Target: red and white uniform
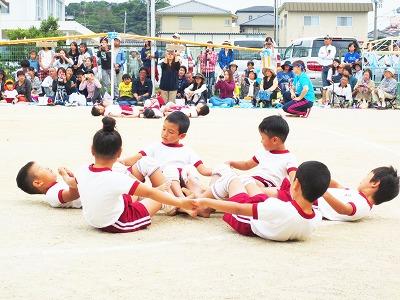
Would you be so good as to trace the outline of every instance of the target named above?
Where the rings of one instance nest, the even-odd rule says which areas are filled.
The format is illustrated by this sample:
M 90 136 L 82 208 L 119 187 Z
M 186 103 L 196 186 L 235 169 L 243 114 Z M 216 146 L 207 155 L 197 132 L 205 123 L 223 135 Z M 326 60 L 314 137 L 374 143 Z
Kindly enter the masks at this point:
M 160 118 L 163 117 L 163 113 L 162 113 L 160 104 L 158 100 L 156 99 L 146 99 L 144 103 L 144 109 L 148 108 L 149 109 L 153 110 L 155 114 L 155 116 Z
M 135 107 L 134 107 L 127 105 L 121 105 L 123 106 L 117 105 L 113 105 L 113 104 L 105 107 L 104 116 L 116 116 L 125 115 L 129 116 L 137 114 Z
M 261 182 L 268 187 L 280 187 L 283 181 L 288 175 L 292 171 L 296 171 L 298 166 L 295 156 L 287 150 L 279 151 L 268 151 L 264 149 L 260 149 L 253 158 L 253 159 L 258 165 L 252 173 L 253 178 Z
M 164 108 L 164 112 L 171 112 L 180 111 L 184 113 L 186 115 L 191 118 L 196 118 L 198 117 L 198 113 L 196 107 L 197 106 L 182 105 L 178 105 L 174 103 L 170 102 L 166 104 Z
M 364 195 L 356 190 L 351 189 L 333 188 L 329 188 L 327 191 L 335 198 L 343 203 L 352 205 L 353 210 L 350 215 L 345 215 L 337 213 L 325 200 L 323 197 L 318 199 L 318 209 L 321 213 L 323 217 L 329 220 L 336 221 L 355 221 L 361 219 L 370 215 L 373 206 Z
M 133 202 L 131 197 L 140 183 L 135 179 L 124 173 L 113 171 L 108 168 L 96 168 L 92 165 L 82 168 L 76 175 L 77 182 L 82 204 L 84 219 L 92 226 L 110 232 L 129 232 L 138 230 L 146 227 L 152 223 L 148 212 L 144 205 L 140 201 Z
M 310 214 L 304 212 L 296 201 L 284 201 L 274 198 L 268 198 L 267 200 L 265 195 L 257 195 L 251 198 L 247 194 L 241 193 L 228 200 L 240 203 L 253 203 L 253 217 L 230 214 L 224 214 L 224 220 L 234 229 L 238 232 L 245 235 L 255 235 L 262 238 L 276 241 L 303 240 L 309 237 L 322 220 L 322 216 L 317 210 Z
M 12 90 L 6 90 L 3 92 L 3 96 L 7 103 L 12 103 L 12 102 L 16 97 L 18 94 L 18 92 L 14 89 Z
M 64 190 L 68 190 L 70 188 L 69 187 L 66 183 L 62 182 L 54 182 L 50 187 L 45 194 L 45 199 L 52 207 L 57 208 L 80 208 L 82 207 L 80 199 L 77 199 L 73 201 L 68 202 L 64 202 L 62 194 Z

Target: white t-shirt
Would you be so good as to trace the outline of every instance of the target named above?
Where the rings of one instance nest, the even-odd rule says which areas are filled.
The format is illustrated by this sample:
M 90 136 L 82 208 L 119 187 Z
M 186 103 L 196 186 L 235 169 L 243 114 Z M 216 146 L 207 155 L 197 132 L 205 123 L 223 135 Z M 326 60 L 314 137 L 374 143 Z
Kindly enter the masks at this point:
M 84 166 L 81 170 L 76 173 L 76 178 L 81 199 L 84 218 L 92 226 L 99 228 L 103 228 L 115 223 L 124 211 L 124 201 L 122 195 L 125 194 L 133 195 L 139 184 L 139 182 L 125 173 L 117 172 L 107 168 L 96 168 L 92 165 L 88 166 Z
M 350 101 L 353 99 L 352 94 L 352 92 L 350 84 L 346 84 L 348 85 L 346 87 L 342 87 L 341 88 L 340 83 L 335 83 L 332 85 L 328 86 L 328 90 L 335 93 L 337 95 L 343 97 L 347 100 Z
M 64 202 L 62 195 L 62 191 L 69 189 L 69 187 L 66 183 L 62 182 L 56 182 L 49 188 L 45 195 L 45 199 L 52 207 L 57 208 L 80 208 L 82 207 L 80 199 L 78 199 L 68 202 Z
M 14 99 L 18 94 L 18 93 L 14 88 L 13 90 L 9 91 L 11 90 L 5 90 L 3 93 L 5 99 Z
M 41 50 L 38 54 L 41 58 L 41 62 L 44 67 L 47 68 L 51 67 L 52 60 L 54 55 L 54 51 L 52 50 L 46 50 L 48 51 Z
M 198 113 L 196 107 L 197 106 L 182 105 L 178 105 L 172 102 L 168 102 L 164 107 L 164 111 L 169 112 L 173 112 L 178 111 L 182 112 L 189 117 L 193 118 L 197 118 L 198 117 Z
M 319 50 L 318 57 L 320 58 L 320 62 L 322 66 L 328 66 L 332 64 L 334 59 L 336 55 L 336 47 L 332 45 L 327 46 L 323 45 Z
M 307 239 L 323 219 L 321 215 L 317 210 L 310 214 L 305 213 L 295 201 L 290 201 L 286 202 L 275 198 L 269 198 L 263 202 L 253 204 L 253 216 L 248 219 L 253 233 L 262 238 L 276 241 L 299 240 Z M 248 218 L 240 216 L 243 223 L 243 218 Z
M 51 76 L 47 76 L 43 81 L 41 85 L 43 85 L 41 86 L 45 88 L 50 87 L 51 89 L 54 80 L 53 79 Z
M 144 156 L 148 156 L 153 158 L 159 162 L 162 171 L 167 166 L 173 166 L 177 168 L 182 168 L 188 165 L 192 165 L 197 168 L 202 162 L 197 154 L 190 148 L 181 144 L 164 144 L 161 142 L 157 142 L 143 149 L 140 153 Z
M 345 215 L 337 213 L 322 197 L 318 199 L 318 209 L 321 213 L 323 217 L 329 220 L 338 221 L 355 221 L 363 218 L 369 216 L 372 208 L 372 204 L 368 201 L 366 197 L 361 194 L 356 190 L 351 189 L 329 188 L 327 191 L 335 198 L 343 203 L 349 203 L 353 208 L 353 212 L 349 215 Z
M 264 149 L 260 149 L 253 158 L 253 159 L 258 165 L 251 175 L 258 176 L 268 181 L 270 186 L 279 187 L 281 186 L 283 180 L 288 176 L 289 172 L 297 170 L 298 165 L 296 159 L 292 153 L 287 150 L 279 151 L 268 151 Z

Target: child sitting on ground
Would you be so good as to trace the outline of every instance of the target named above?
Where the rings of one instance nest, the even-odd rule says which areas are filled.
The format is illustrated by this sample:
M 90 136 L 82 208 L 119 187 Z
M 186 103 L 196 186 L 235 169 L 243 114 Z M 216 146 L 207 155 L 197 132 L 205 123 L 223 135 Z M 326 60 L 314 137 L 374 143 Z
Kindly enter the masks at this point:
M 290 191 L 293 201 L 283 201 L 276 198 L 268 198 L 251 178 L 239 177 L 230 169 L 221 169 L 221 175 L 203 195 L 209 198 L 225 199 L 229 197 L 228 201 L 215 200 L 206 198 L 195 200 L 195 204 L 201 208 L 211 208 L 225 213 L 223 219 L 227 223 L 240 234 L 250 236 L 258 236 L 262 238 L 276 241 L 303 240 L 308 238 L 322 220 L 321 215 L 312 209 L 312 202 L 326 192 L 331 178 L 328 168 L 322 163 L 315 161 L 308 161 L 300 165 L 297 172 Z
M 286 139 L 289 133 L 289 125 L 281 116 L 275 115 L 266 118 L 261 122 L 258 129 L 261 136 L 263 148 L 259 150 L 253 158 L 246 161 L 228 161 L 227 163 L 233 168 L 241 170 L 249 170 L 257 167 L 252 173 L 254 180 L 255 178 L 259 187 L 280 187 L 284 179 L 289 176 L 292 182 L 298 167 L 295 157 L 286 149 L 285 144 Z
M 16 180 L 18 187 L 23 191 L 29 194 L 44 194 L 46 202 L 53 207 L 70 208 L 81 208 L 81 203 L 79 199 L 79 191 L 75 188 L 69 188 L 66 182 L 74 175 L 66 168 L 59 168 L 58 172 L 63 178 L 65 182 L 57 182 L 57 175 L 50 169 L 41 166 L 35 162 L 31 161 L 22 167 L 18 173 Z
M 179 197 L 184 197 L 181 187 L 187 187 L 197 195 L 202 192 L 196 170 L 203 176 L 211 176 L 211 170 L 207 168 L 194 151 L 188 147 L 179 142 L 185 137 L 190 125 L 190 119 L 182 112 L 177 111 L 168 115 L 164 122 L 161 134 L 161 141 L 153 144 L 145 148 L 136 155 L 123 160 L 122 163 L 128 166 L 132 165 L 144 157 L 148 156 L 154 158 L 159 164 L 167 180 L 171 182 L 171 188 L 174 194 Z
M 399 193 L 399 178 L 396 170 L 392 167 L 379 167 L 374 169 L 362 180 L 357 189 L 347 189 L 332 179 L 330 185 L 326 193 L 315 203 L 317 208 L 321 213 L 323 217 L 329 220 L 340 221 L 355 221 L 369 216 L 374 205 L 379 205 L 395 198 Z
M 200 103 L 206 103 L 207 101 L 207 92 L 208 94 L 207 86 L 205 81 L 205 77 L 201 73 L 197 73 L 194 77 L 194 82 L 190 85 L 184 90 L 186 101 L 187 99 L 186 103 L 190 105 L 196 105 Z
M 183 105 L 178 105 L 172 102 L 168 102 L 168 103 L 160 109 L 164 112 L 164 116 L 167 116 L 172 113 L 178 111 L 182 112 L 187 116 L 190 118 L 196 118 L 200 116 L 205 116 L 209 114 L 210 110 L 206 103 L 199 103 L 195 106 Z
M 10 79 L 5 81 L 3 96 L 3 100 L 0 101 L 3 103 L 13 103 L 17 102 L 17 99 L 18 93 L 15 88 L 14 82 Z
M 122 77 L 122 81 L 119 85 L 119 97 L 118 101 L 119 105 L 134 105 L 137 103 L 136 102 L 133 98 L 132 80 L 130 75 L 125 73 Z
M 92 149 L 92 153 L 94 157 L 94 163 L 88 166 L 85 166 L 77 173 L 76 180 L 69 180 L 70 187 L 78 188 L 81 198 L 84 217 L 88 224 L 103 231 L 114 233 L 122 233 L 131 232 L 143 229 L 151 224 L 151 217 L 159 211 L 162 207 L 162 203 L 169 205 L 181 207 L 188 210 L 193 209 L 192 200 L 184 199 L 177 199 L 169 194 L 141 183 L 125 173 L 115 172 L 111 169 L 120 157 L 122 150 L 122 139 L 119 133 L 114 129 L 116 124 L 115 119 L 108 117 L 104 117 L 102 121 L 103 123 L 103 128 L 96 132 L 93 138 Z M 136 196 L 146 198 L 142 200 L 133 201 L 132 196 Z

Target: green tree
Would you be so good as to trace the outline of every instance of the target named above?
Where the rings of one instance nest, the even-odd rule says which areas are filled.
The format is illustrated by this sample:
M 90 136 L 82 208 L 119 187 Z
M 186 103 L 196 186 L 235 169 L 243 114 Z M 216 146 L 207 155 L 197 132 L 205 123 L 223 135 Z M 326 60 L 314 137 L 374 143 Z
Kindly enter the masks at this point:
M 59 36 L 62 34 L 58 30 L 59 28 L 58 21 L 59 20 L 53 17 L 49 17 L 48 19 L 42 21 L 39 28 L 33 26 L 28 29 L 23 29 L 19 28 L 10 30 L 6 30 L 6 35 L 10 40 L 23 39 L 39 38 L 44 37 L 50 37 Z

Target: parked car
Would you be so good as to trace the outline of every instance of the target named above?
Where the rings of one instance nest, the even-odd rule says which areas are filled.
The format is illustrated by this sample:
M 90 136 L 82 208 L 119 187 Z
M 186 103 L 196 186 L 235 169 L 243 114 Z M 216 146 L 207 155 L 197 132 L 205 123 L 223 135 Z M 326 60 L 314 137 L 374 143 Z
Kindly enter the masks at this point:
M 288 60 L 292 62 L 297 60 L 301 60 L 305 63 L 307 72 L 315 88 L 322 88 L 322 80 L 321 76 L 322 66 L 320 63 L 320 60 L 318 56 L 319 49 L 324 45 L 324 37 L 315 37 L 313 38 L 303 38 L 295 40 L 286 50 L 283 56 L 284 56 L 282 60 L 284 61 Z M 332 45 L 336 47 L 336 56 L 342 60 L 343 60 L 344 55 L 348 50 L 348 46 L 352 41 L 358 45 L 358 41 L 354 38 L 344 38 L 332 37 Z

